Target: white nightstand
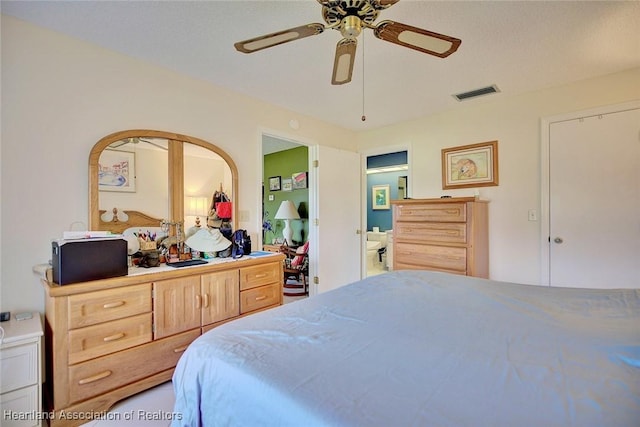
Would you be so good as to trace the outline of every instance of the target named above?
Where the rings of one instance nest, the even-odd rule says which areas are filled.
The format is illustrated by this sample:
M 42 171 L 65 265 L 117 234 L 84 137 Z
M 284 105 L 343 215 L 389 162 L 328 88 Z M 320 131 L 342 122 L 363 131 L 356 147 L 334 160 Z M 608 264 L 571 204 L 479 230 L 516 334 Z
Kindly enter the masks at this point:
M 42 426 L 42 343 L 43 331 L 41 318 L 39 313 L 33 313 L 31 319 L 17 321 L 13 312 L 10 321 L 2 322 L 0 326 L 4 329 L 4 337 L 0 346 L 0 426 Z

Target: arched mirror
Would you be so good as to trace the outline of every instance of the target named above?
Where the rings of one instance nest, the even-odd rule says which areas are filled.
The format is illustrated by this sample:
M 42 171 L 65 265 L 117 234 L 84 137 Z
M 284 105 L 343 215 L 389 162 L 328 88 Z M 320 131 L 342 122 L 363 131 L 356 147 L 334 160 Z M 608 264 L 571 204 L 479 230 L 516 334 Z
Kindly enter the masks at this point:
M 185 230 L 202 221 L 202 226 L 206 226 L 206 216 L 215 193 L 221 193 L 228 197 L 232 207 L 231 222 L 237 218 L 237 169 L 232 159 L 222 150 L 209 142 L 193 137 L 155 130 L 127 130 L 106 136 L 96 143 L 91 151 L 89 159 L 89 229 L 122 233 L 128 228 L 143 227 L 158 227 L 162 220 L 173 223 L 182 223 Z

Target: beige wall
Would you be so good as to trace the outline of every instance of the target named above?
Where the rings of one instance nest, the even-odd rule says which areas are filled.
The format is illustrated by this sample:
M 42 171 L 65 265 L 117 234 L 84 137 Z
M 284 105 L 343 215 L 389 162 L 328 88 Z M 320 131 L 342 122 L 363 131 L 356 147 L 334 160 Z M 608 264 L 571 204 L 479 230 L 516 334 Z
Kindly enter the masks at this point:
M 3 15 L 1 31 L 2 63 L 2 208 L 0 280 L 2 310 L 43 310 L 43 291 L 31 267 L 51 259 L 51 239 L 60 237 L 74 221 L 88 222 L 88 155 L 93 145 L 101 138 L 115 131 L 138 128 L 149 128 L 186 134 L 209 141 L 223 149 L 234 159 L 239 170 L 239 209 L 249 211 L 250 219 L 237 225 L 257 234 L 261 221 L 259 209 L 261 175 L 260 132 L 265 131 L 304 141 L 355 150 L 355 135 L 351 132 L 175 73 L 32 25 Z M 300 123 L 296 132 L 288 125 L 293 118 Z
M 480 197 L 490 200 L 490 275 L 492 279 L 534 284 L 541 284 L 541 248 L 540 221 L 528 222 L 528 209 L 536 209 L 540 219 L 541 119 L 545 117 L 640 99 L 640 68 L 625 72 L 513 97 L 508 97 L 497 94 L 462 103 L 457 109 L 417 120 L 359 134 L 359 150 L 365 151 L 386 145 L 409 145 L 411 159 L 410 196 L 414 198 L 438 197 L 442 195 L 469 196 L 474 194 L 474 189 L 442 190 L 441 169 L 441 149 L 451 147 L 495 140 L 499 140 L 499 186 L 479 188 Z
M 2 15 L 2 117 L 1 150 L 0 307 L 4 310 L 43 310 L 43 291 L 31 268 L 51 258 L 50 240 L 58 237 L 75 221 L 87 222 L 87 154 L 98 139 L 113 132 L 133 128 L 151 128 L 187 134 L 210 141 L 228 152 L 239 168 L 239 209 L 250 211 L 250 220 L 237 225 L 256 234 L 259 228 L 260 136 L 262 131 L 302 141 L 364 151 L 387 145 L 409 146 L 412 165 L 410 188 L 413 198 L 473 194 L 473 190 L 443 191 L 441 187 L 440 148 L 493 140 L 499 140 L 500 186 L 480 189 L 481 196 L 490 200 L 490 240 L 491 278 L 529 283 L 540 283 L 540 223 L 527 221 L 527 210 L 540 208 L 540 125 L 541 117 L 640 99 L 640 69 L 510 98 L 500 94 L 464 103 L 454 110 L 382 129 L 356 134 L 151 65 Z M 296 132 L 287 125 L 292 118 L 301 124 Z

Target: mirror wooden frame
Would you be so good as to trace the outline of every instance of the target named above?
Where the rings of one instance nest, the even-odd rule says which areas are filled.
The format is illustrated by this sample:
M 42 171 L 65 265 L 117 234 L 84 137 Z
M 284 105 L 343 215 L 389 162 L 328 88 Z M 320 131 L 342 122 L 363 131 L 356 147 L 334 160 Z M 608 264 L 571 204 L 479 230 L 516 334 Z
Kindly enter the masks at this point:
M 233 222 L 237 221 L 237 202 L 238 172 L 235 163 L 227 153 L 215 145 L 201 139 L 185 135 L 161 131 L 145 129 L 132 129 L 113 133 L 99 140 L 92 149 L 89 156 L 89 224 L 90 230 L 101 230 L 98 181 L 99 165 L 99 159 L 103 150 L 113 143 L 120 140 L 137 137 L 142 138 L 160 138 L 169 140 L 168 159 L 168 174 L 169 212 L 170 218 L 165 218 L 169 221 L 176 222 L 184 221 L 184 143 L 188 143 L 203 147 L 219 155 L 227 164 L 231 172 L 232 181 L 231 198 L 233 210 L 232 214 Z

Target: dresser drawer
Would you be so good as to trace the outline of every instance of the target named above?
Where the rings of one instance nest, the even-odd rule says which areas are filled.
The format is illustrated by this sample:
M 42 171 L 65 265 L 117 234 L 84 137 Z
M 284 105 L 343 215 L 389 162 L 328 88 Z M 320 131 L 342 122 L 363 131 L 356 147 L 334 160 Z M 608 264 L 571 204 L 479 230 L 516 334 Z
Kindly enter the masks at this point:
M 152 341 L 152 313 L 146 313 L 135 316 L 69 331 L 69 364 L 73 364 L 146 343 Z
M 419 268 L 434 269 L 444 271 L 458 272 L 463 274 L 466 273 L 467 258 L 466 255 L 466 248 L 404 243 L 396 243 L 394 250 L 394 259 L 398 268 Z
M 280 277 L 280 269 L 278 263 L 271 263 L 267 264 L 259 265 L 248 267 L 240 268 L 240 291 L 276 282 L 281 282 L 283 277 Z
M 262 308 L 277 304 L 280 302 L 280 297 L 281 287 L 279 283 L 274 283 L 272 284 L 251 289 L 240 292 L 240 313 L 242 314 Z
M 30 385 L 38 384 L 38 366 L 40 362 L 37 342 L 5 348 L 0 351 L 0 393 L 4 393 L 11 390 L 15 390 Z
M 184 351 L 191 342 L 199 336 L 199 329 L 153 342 L 140 346 L 71 366 L 69 370 L 69 392 L 71 402 L 77 402 L 103 393 L 110 390 L 115 389 L 165 370 L 173 368 Z
M 395 205 L 395 220 L 399 222 L 408 221 L 450 222 L 466 222 L 466 203 L 438 203 L 436 204 L 427 204 L 417 205 L 405 204 Z
M 448 223 L 418 222 L 414 223 L 408 222 L 401 222 L 396 225 L 395 232 L 395 237 L 399 240 L 408 240 L 424 242 L 435 242 L 446 243 L 465 244 L 467 241 L 467 227 L 465 223 Z
M 73 295 L 69 297 L 69 328 L 72 329 L 92 325 L 152 311 L 151 284 L 137 285 L 122 287 L 83 294 Z

